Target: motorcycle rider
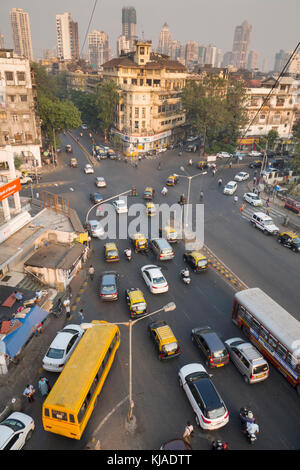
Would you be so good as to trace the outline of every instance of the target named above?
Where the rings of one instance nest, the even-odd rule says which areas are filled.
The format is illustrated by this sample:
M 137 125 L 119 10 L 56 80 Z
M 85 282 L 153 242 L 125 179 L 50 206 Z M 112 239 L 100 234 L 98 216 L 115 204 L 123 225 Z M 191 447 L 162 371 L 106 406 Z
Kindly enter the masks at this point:
M 161 193 L 163 194 L 161 195 L 166 195 L 168 191 L 169 190 L 165 187 L 163 187 Z
M 130 260 L 131 259 L 131 255 L 132 253 L 130 248 L 128 248 L 124 250 L 124 252 L 127 258 L 128 259 Z
M 190 274 L 189 271 L 187 267 L 186 267 L 182 269 L 181 272 L 182 277 L 188 278 Z
M 222 184 L 222 178 L 219 178 L 218 182 L 219 188 Z
M 250 424 L 254 424 L 255 423 L 255 419 L 253 415 L 252 411 L 248 410 L 244 407 L 245 408 L 241 408 L 240 413 L 240 417 L 243 431 L 246 432 L 247 430 L 247 424 L 252 423 Z

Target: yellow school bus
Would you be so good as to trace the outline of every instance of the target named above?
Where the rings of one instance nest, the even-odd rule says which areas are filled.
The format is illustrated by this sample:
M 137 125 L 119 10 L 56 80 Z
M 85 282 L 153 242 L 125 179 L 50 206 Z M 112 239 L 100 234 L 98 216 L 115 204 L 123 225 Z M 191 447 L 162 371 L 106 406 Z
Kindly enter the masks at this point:
M 60 435 L 79 440 L 88 422 L 111 366 L 120 343 L 120 332 L 118 326 L 102 321 L 93 320 L 91 326 L 85 332 L 73 353 L 62 371 L 43 404 L 42 416 L 43 426 L 45 430 Z

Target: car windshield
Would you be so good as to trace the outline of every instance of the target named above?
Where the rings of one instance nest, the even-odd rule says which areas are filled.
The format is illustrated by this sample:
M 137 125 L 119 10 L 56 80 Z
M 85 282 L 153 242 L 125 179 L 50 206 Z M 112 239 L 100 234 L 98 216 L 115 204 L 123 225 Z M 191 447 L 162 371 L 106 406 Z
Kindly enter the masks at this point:
M 231 184 L 227 184 L 226 187 L 229 189 L 231 189 L 235 186 Z
M 116 287 L 114 284 L 106 284 L 102 286 L 102 292 L 104 293 L 108 293 L 114 291 L 115 291 Z
M 295 245 L 300 245 L 300 238 L 295 238 L 292 240 Z
M 117 201 L 117 205 L 120 207 L 125 207 L 126 205 L 125 201 Z
M 0 424 L 6 426 L 10 428 L 15 432 L 20 430 L 24 428 L 25 427 L 23 423 L 20 421 L 15 419 L 11 419 L 9 418 L 5 420 Z
M 197 265 L 197 266 L 201 267 L 206 265 L 207 263 L 208 262 L 204 259 L 205 260 L 198 260 Z
M 175 342 L 174 342 L 164 345 L 162 349 L 167 353 L 169 353 L 177 350 L 178 346 L 179 345 Z
M 259 200 L 259 197 L 257 195 L 253 194 L 250 195 L 251 199 L 258 200 Z
M 153 284 L 157 284 L 164 283 L 165 281 L 164 277 L 162 276 L 158 277 L 153 278 Z
M 137 303 L 132 306 L 132 310 L 138 311 L 145 310 L 146 308 L 146 304 L 143 302 L 139 302 L 141 303 Z
M 118 255 L 118 254 L 117 250 L 110 250 L 107 252 L 107 256 L 110 257 L 117 257 Z
M 273 225 L 273 221 L 271 220 L 265 220 L 264 223 L 265 226 L 269 225 L 267 226 Z
M 64 350 L 62 349 L 53 348 L 49 348 L 49 349 L 46 355 L 48 358 L 55 359 L 59 359 L 63 358 L 64 354 Z

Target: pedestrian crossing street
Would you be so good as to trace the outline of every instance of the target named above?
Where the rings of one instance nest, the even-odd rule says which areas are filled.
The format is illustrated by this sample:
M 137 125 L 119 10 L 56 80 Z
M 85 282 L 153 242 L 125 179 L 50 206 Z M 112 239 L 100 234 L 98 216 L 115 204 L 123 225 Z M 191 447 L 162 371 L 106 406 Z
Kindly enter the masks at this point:
M 242 218 L 243 218 L 250 221 L 254 212 L 266 212 L 266 207 L 264 206 L 258 207 L 254 207 L 246 203 L 244 209 L 241 213 Z M 286 216 L 286 214 L 282 211 L 281 211 L 276 208 L 270 207 L 269 216 L 278 224 L 282 225 Z M 239 211 L 240 205 L 237 204 L 237 208 Z

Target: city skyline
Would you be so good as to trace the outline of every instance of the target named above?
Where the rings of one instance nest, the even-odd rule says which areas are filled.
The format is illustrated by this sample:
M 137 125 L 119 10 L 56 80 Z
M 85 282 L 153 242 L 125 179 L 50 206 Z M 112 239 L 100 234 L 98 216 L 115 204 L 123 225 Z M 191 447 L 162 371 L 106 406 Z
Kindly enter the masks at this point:
M 269 69 L 273 68 L 276 53 L 280 50 L 290 51 L 294 49 L 298 42 L 296 21 L 297 15 L 300 11 L 300 4 L 294 0 L 288 0 L 283 8 L 281 0 L 266 0 L 263 6 L 259 0 L 225 0 L 221 3 L 216 0 L 212 0 L 209 5 L 203 0 L 189 0 L 184 6 L 180 1 L 173 0 L 172 3 L 168 0 L 162 3 L 157 0 L 153 0 L 151 6 L 144 0 L 128 2 L 119 0 L 114 0 L 114 6 L 103 0 L 99 0 L 89 30 L 95 29 L 105 31 L 108 35 L 113 46 L 113 56 L 117 55 L 115 45 L 122 32 L 122 8 L 131 6 L 136 9 L 137 19 L 136 33 L 138 37 L 144 37 L 152 40 L 153 48 L 157 49 L 159 34 L 165 22 L 169 25 L 172 39 L 185 44 L 189 41 L 195 41 L 200 44 L 213 44 L 224 53 L 231 50 L 235 27 L 245 20 L 252 25 L 250 50 L 258 51 L 260 68 L 263 61 L 267 61 Z M 55 20 L 56 14 L 60 14 L 66 11 L 70 12 L 74 21 L 78 22 L 80 53 L 82 48 L 94 1 L 90 0 L 88 6 L 86 1 L 54 0 L 49 4 L 37 7 L 35 0 L 19 0 L 16 4 L 13 0 L 8 0 L 5 5 L 0 4 L 0 17 L 9 19 L 9 11 L 15 7 L 24 9 L 30 16 L 31 29 L 34 57 L 41 58 L 43 50 L 52 48 L 56 43 L 56 31 Z M 9 21 L 3 21 L 0 25 L 0 32 L 4 35 L 5 47 L 13 47 L 12 34 Z M 82 52 L 87 54 L 87 40 Z M 47 17 L 47 22 L 40 21 L 43 17 Z

